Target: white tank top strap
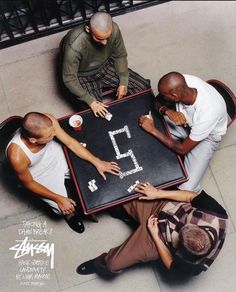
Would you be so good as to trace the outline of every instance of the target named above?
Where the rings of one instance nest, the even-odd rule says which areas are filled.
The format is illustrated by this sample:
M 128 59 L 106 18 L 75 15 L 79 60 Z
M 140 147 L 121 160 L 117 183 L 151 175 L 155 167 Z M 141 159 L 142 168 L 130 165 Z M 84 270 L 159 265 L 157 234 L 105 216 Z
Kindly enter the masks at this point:
M 50 190 L 60 195 L 67 196 L 66 189 L 64 183 L 65 176 L 68 172 L 68 167 L 62 147 L 60 144 L 53 140 L 47 143 L 43 149 L 36 153 L 31 152 L 29 148 L 25 145 L 21 138 L 20 130 L 17 130 L 8 145 L 7 148 L 13 143 L 17 144 L 22 150 L 31 162 L 29 170 L 34 180 L 48 188 Z
M 47 145 L 42 149 L 39 152 L 35 153 L 31 152 L 30 150 L 25 144 L 22 140 L 21 137 L 21 133 L 19 128 L 15 133 L 13 137 L 9 143 L 8 144 L 6 148 L 6 153 L 8 148 L 12 143 L 13 143 L 18 145 L 22 150 L 31 162 L 31 164 L 33 164 L 40 160 L 46 150 L 46 148 L 49 146 Z M 7 153 L 6 154 L 7 156 Z

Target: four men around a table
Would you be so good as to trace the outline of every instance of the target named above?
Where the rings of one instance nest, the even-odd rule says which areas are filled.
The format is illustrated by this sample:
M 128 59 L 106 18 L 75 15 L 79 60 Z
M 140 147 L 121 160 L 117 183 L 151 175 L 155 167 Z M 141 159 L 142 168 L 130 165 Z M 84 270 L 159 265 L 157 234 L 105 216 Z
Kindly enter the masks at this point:
M 123 244 L 96 258 L 82 264 L 76 269 L 79 274 L 97 273 L 102 276 L 111 276 L 136 263 L 160 259 L 168 269 L 195 275 L 207 269 L 215 259 L 224 242 L 227 216 L 226 211 L 211 197 L 201 190 L 200 181 L 227 128 L 227 114 L 224 100 L 216 90 L 200 78 L 175 72 L 170 72 L 162 77 L 158 84 L 158 90 L 165 100 L 175 105 L 175 110 L 160 103 L 158 98 L 155 102 L 155 109 L 164 116 L 174 141 L 155 128 L 153 119 L 142 115 L 139 119 L 139 125 L 169 148 L 184 157 L 184 164 L 190 179 L 177 187 L 181 190 L 169 191 L 156 189 L 149 183 L 140 183 L 136 190 L 142 194 L 139 200 L 134 200 L 123 205 L 125 212 L 139 224 L 136 230 Z M 91 109 L 96 117 L 106 117 L 107 106 L 102 99 L 102 88 L 116 89 L 117 99 L 150 88 L 150 82 L 128 68 L 127 55 L 122 36 L 118 26 L 107 12 L 97 12 L 91 18 L 88 25 L 83 25 L 71 30 L 64 38 L 61 45 L 62 55 L 62 77 L 65 85 L 79 102 L 85 102 Z M 17 131 L 7 147 L 7 155 L 11 165 L 24 186 L 48 203 L 55 212 L 65 216 L 68 223 L 75 231 L 82 232 L 85 228 L 76 214 L 76 203 L 68 196 L 64 181 L 68 174 L 68 168 L 61 145 L 65 145 L 79 157 L 93 164 L 105 180 L 105 171 L 118 176 L 120 169 L 117 163 L 104 161 L 96 157 L 63 130 L 56 119 L 50 114 L 31 112 L 24 117 L 22 127 Z

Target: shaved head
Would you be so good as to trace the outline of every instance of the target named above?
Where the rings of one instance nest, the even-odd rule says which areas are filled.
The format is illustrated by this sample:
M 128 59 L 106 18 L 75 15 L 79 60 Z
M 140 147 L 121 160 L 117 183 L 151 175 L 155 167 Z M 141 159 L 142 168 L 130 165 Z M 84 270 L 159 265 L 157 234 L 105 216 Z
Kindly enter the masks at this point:
M 158 89 L 159 93 L 163 94 L 164 93 L 169 93 L 172 91 L 176 91 L 178 92 L 185 89 L 187 86 L 185 79 L 183 75 L 177 72 L 170 72 L 162 77 L 159 81 L 158 84 Z
M 30 112 L 24 116 L 21 130 L 22 134 L 27 138 L 39 138 L 42 130 L 50 128 L 52 126 L 52 122 L 50 118 L 47 116 L 41 113 L 35 112 Z
M 96 12 L 91 18 L 89 24 L 90 29 L 93 31 L 98 31 L 102 33 L 106 33 L 111 29 L 112 25 L 112 19 L 110 15 L 108 13 L 104 12 Z

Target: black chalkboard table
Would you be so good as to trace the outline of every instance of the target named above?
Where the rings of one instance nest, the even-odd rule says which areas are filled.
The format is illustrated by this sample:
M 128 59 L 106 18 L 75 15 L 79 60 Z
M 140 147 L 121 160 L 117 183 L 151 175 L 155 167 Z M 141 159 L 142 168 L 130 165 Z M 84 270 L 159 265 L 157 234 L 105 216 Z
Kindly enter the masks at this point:
M 95 118 L 90 109 L 78 113 L 83 117 L 83 123 L 82 130 L 78 132 L 75 131 L 68 125 L 69 115 L 59 120 L 62 127 L 67 133 L 75 138 L 81 143 L 86 144 L 86 148 L 101 159 L 109 161 L 116 161 L 121 168 L 121 172 L 120 176 L 111 175 L 106 173 L 107 181 L 103 180 L 93 165 L 79 158 L 69 150 L 65 148 L 64 150 L 79 197 L 85 214 L 91 214 L 104 209 L 127 201 L 140 196 L 130 187 L 138 181 L 143 182 L 148 181 L 156 187 L 163 188 L 178 184 L 187 180 L 187 175 L 180 157 L 170 150 L 166 148 L 163 144 L 140 128 L 138 124 L 138 119 L 142 114 L 146 115 L 151 111 L 157 128 L 169 135 L 168 131 L 162 117 L 153 111 L 153 106 L 154 96 L 151 90 L 147 90 L 138 94 L 132 95 L 116 101 L 110 102 L 108 110 L 113 116 L 110 121 L 100 118 Z M 91 192 L 91 184 L 96 187 Z

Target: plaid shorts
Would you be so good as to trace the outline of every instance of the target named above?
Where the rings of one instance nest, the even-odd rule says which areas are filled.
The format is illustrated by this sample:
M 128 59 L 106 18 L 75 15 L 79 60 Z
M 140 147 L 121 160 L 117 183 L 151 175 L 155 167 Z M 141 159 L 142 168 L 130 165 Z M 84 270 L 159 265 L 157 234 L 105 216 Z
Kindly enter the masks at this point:
M 114 63 L 112 60 L 108 60 L 108 61 L 103 67 L 100 71 L 93 75 L 84 77 L 78 76 L 79 81 L 82 87 L 98 100 L 101 101 L 102 99 L 102 94 L 104 91 L 104 89 L 109 90 L 114 90 L 114 91 L 118 88 L 119 84 L 119 78 L 116 73 Z M 144 90 L 150 88 L 150 80 L 144 78 L 137 73 L 128 68 L 129 72 L 128 91 L 128 95 L 134 94 Z

